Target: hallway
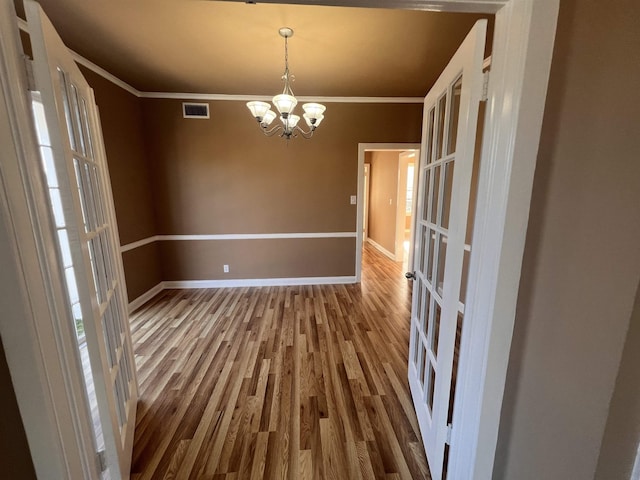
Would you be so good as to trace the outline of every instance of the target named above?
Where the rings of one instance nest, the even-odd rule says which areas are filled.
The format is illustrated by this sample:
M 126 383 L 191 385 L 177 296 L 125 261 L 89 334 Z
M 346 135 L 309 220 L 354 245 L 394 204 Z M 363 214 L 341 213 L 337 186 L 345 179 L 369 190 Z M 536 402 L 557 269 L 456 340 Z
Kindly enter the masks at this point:
M 362 284 L 164 291 L 132 315 L 132 330 L 140 390 L 132 468 L 132 480 L 173 478 L 238 479 L 260 478 L 277 479 L 352 479 L 365 478 L 430 479 L 406 378 L 411 293 L 401 265 L 393 262 L 368 245 L 364 248 Z

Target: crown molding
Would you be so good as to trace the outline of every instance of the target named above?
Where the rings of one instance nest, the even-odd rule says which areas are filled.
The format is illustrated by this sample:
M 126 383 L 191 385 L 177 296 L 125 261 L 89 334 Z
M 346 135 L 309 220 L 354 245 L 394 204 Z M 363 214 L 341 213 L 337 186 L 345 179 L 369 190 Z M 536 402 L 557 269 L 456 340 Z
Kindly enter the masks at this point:
M 74 60 L 77 63 L 85 67 L 128 92 L 137 97 L 141 97 L 143 93 L 130 85 L 84 57 L 71 49 L 67 47 Z M 18 17 L 18 28 L 28 34 L 29 34 L 28 23 L 24 20 Z
M 68 50 L 77 63 L 99 75 L 133 95 L 139 98 L 160 99 L 198 100 L 221 101 L 271 101 L 272 96 L 260 95 L 247 95 L 196 93 L 164 92 L 156 92 L 140 91 L 71 49 Z M 405 104 L 423 103 L 424 97 L 388 97 L 326 96 L 322 97 L 298 96 L 298 100 L 302 102 L 347 103 Z M 17 17 L 18 26 L 23 32 L 29 33 L 27 21 Z
M 160 92 L 140 92 L 142 98 L 163 99 L 170 99 L 212 101 L 271 101 L 272 96 L 266 95 L 215 94 L 188 93 Z M 295 96 L 301 102 L 340 103 L 390 103 L 394 104 L 423 103 L 425 97 L 371 97 L 349 96 Z

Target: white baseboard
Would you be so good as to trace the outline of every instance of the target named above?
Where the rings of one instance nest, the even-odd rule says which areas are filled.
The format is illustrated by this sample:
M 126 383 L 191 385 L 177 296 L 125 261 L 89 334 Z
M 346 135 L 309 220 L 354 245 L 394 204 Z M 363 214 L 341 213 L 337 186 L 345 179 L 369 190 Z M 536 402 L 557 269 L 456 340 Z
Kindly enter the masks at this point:
M 159 293 L 164 289 L 164 282 L 161 282 L 129 303 L 128 309 L 130 313 L 131 312 L 138 308 L 145 303 L 151 299 Z
M 383 254 L 388 257 L 395 262 L 396 260 L 395 254 L 394 254 L 386 249 L 376 242 L 369 237 L 366 241 Z
M 356 276 L 337 276 L 333 277 L 305 277 L 283 278 L 245 279 L 215 280 L 163 281 L 129 303 L 129 312 L 133 311 L 151 299 L 165 289 L 183 289 L 216 288 L 251 287 L 274 286 L 319 285 L 334 284 L 349 284 L 356 283 Z

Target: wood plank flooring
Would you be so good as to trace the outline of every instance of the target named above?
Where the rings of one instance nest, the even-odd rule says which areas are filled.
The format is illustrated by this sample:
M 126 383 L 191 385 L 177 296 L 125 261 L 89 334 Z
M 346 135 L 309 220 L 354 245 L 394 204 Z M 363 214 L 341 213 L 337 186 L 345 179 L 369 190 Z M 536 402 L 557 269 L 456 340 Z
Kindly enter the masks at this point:
M 140 388 L 131 479 L 367 479 L 430 479 L 406 377 L 409 333 L 410 293 L 400 265 L 389 260 L 368 246 L 363 255 L 363 279 L 361 285 L 338 285 L 187 290 L 166 290 L 132 315 L 132 330 Z

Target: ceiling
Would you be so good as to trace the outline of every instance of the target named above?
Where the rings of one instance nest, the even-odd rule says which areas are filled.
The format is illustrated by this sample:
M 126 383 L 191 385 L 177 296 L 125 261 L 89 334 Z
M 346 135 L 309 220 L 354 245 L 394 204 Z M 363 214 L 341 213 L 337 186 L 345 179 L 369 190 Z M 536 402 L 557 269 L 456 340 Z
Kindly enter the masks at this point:
M 477 19 L 489 17 L 489 45 L 493 24 L 493 15 L 299 5 L 257 4 L 212 1 L 158 0 L 39 0 L 42 6 L 68 47 L 141 91 L 255 95 L 273 95 L 282 89 L 281 77 L 284 65 L 283 40 L 278 34 L 279 27 L 289 26 L 296 32 L 289 42 L 290 69 L 296 78 L 292 88 L 297 95 L 320 96 L 424 96 Z

